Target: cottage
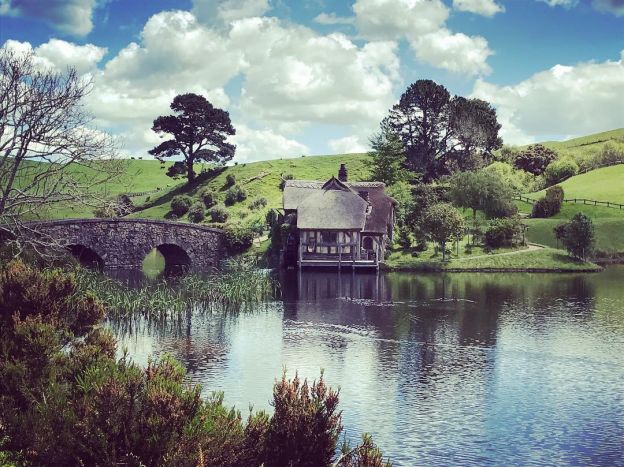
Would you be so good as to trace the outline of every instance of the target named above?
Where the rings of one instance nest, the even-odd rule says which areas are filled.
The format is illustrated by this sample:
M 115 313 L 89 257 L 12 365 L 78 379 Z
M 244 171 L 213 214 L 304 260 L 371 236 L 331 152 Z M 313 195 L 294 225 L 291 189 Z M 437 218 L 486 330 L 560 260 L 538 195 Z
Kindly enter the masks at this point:
M 384 253 L 388 240 L 392 240 L 393 231 L 395 200 L 385 193 L 385 184 L 380 182 L 348 182 L 346 166 L 342 163 L 337 177 L 331 177 L 328 181 L 289 180 L 284 184 L 283 205 L 285 216 L 295 228 L 289 239 L 288 246 L 290 256 L 295 258 L 298 267 L 315 266 L 346 267 L 368 267 L 377 268 L 384 258 Z

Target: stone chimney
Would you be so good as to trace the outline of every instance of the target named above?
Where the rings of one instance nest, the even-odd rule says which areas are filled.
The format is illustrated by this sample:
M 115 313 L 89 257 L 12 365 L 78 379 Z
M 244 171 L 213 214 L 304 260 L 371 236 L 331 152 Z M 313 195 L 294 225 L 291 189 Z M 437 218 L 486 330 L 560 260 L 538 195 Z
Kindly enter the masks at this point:
M 342 163 L 341 165 L 340 163 L 340 168 L 338 172 L 338 179 L 342 182 L 347 182 L 348 180 L 348 175 L 346 167 L 344 163 Z

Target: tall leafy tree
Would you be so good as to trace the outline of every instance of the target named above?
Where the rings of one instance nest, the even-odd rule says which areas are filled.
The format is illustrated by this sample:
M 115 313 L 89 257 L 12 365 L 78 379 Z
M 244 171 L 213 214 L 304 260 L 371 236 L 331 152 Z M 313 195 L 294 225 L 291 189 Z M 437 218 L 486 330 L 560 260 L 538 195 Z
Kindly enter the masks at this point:
M 393 132 L 386 119 L 382 121 L 380 131 L 373 136 L 370 140 L 372 150 L 369 154 L 372 159 L 372 180 L 384 182 L 388 186 L 392 185 L 398 182 L 406 180 L 407 176 L 407 172 L 404 167 L 405 159 L 405 154 L 403 144 L 401 140 L 397 134 Z
M 466 170 L 478 167 L 492 158 L 492 152 L 502 146 L 502 141 L 498 134 L 500 128 L 494 108 L 485 101 L 452 96 L 445 87 L 430 80 L 418 80 L 407 88 L 396 105 L 390 111 L 388 122 L 392 129 L 402 140 L 406 156 L 406 168 L 422 174 L 425 182 L 431 181 L 443 175 L 451 174 L 459 170 Z
M 195 178 L 194 163 L 201 161 L 223 164 L 233 158 L 235 151 L 235 146 L 226 141 L 227 137 L 235 134 L 228 112 L 213 106 L 205 97 L 191 93 L 176 96 L 170 106 L 176 115 L 161 116 L 154 120 L 152 130 L 159 134 L 170 134 L 172 138 L 164 141 L 148 152 L 162 162 L 166 158 L 182 156 L 183 161 L 175 163 L 168 175 L 174 177 L 184 173 L 190 183 Z
M 592 220 L 583 213 L 576 213 L 569 222 L 561 226 L 554 228 L 557 240 L 561 239 L 563 244 L 570 255 L 580 260 L 584 260 L 593 248 L 595 241 L 595 232 Z

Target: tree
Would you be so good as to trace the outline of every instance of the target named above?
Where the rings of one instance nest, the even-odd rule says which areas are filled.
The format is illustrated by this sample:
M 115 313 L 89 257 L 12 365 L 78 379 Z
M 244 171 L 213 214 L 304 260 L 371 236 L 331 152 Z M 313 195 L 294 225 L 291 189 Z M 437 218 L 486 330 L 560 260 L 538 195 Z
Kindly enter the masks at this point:
M 372 172 L 371 179 L 374 181 L 380 181 L 384 183 L 388 186 L 398 182 L 403 181 L 408 177 L 404 168 L 405 160 L 405 154 L 402 141 L 397 134 L 393 132 L 386 118 L 381 123 L 381 130 L 369 139 L 373 150 L 368 154 L 372 159 Z
M 199 95 L 190 93 L 176 96 L 170 106 L 176 115 L 161 116 L 154 120 L 152 130 L 161 135 L 165 133 L 172 135 L 172 139 L 163 142 L 148 152 L 161 162 L 166 158 L 182 156 L 184 161 L 173 164 L 175 169 L 168 172 L 168 176 L 177 177 L 184 169 L 188 182 L 192 182 L 196 175 L 193 167 L 195 162 L 202 161 L 222 164 L 232 159 L 235 152 L 235 146 L 226 141 L 227 137 L 235 134 L 235 130 L 232 125 L 227 111 L 214 107 L 207 99 Z
M 471 208 L 473 215 L 473 220 L 476 220 L 476 211 L 481 209 L 488 218 L 508 217 L 514 214 L 517 210 L 513 202 L 514 191 L 509 185 L 504 183 L 497 173 L 484 170 L 470 172 L 461 172 L 454 175 L 450 180 L 450 187 L 449 194 L 451 199 L 456 206 L 463 208 Z
M 95 188 L 123 172 L 126 163 L 117 158 L 116 144 L 112 137 L 91 127 L 91 118 L 84 110 L 82 99 L 89 91 L 91 85 L 71 68 L 61 74 L 42 67 L 30 53 L 22 54 L 3 47 L 0 51 L 0 237 L 16 245 L 18 251 L 28 244 L 40 252 L 52 242 L 34 235 L 24 221 L 45 214 L 46 210 L 60 203 L 87 206 L 91 208 L 103 208 L 108 201 Z
M 446 243 L 450 240 L 463 236 L 466 228 L 465 221 L 462 215 L 451 205 L 447 203 L 438 203 L 427 210 L 424 217 L 424 229 L 431 241 L 437 242 L 442 250 L 442 260 L 446 261 Z
M 582 213 L 577 213 L 569 222 L 563 225 L 563 227 L 559 226 L 554 229 L 556 237 L 561 240 L 568 253 L 574 257 L 581 260 L 585 260 L 586 256 L 591 252 L 595 241 L 595 233 L 592 221 L 589 217 Z
M 549 164 L 557 158 L 557 153 L 554 151 L 540 144 L 529 145 L 525 150 L 519 152 L 514 161 L 514 166 L 527 172 L 531 173 L 536 176 L 541 175 Z
M 452 97 L 445 87 L 430 80 L 419 80 L 409 86 L 395 106 L 390 111 L 387 121 L 392 130 L 402 140 L 406 157 L 406 168 L 422 174 L 424 182 L 429 182 L 443 175 L 450 174 L 458 170 L 472 169 L 491 159 L 493 151 L 503 144 L 498 135 L 500 125 L 497 121 L 496 111 L 485 101 L 460 97 Z

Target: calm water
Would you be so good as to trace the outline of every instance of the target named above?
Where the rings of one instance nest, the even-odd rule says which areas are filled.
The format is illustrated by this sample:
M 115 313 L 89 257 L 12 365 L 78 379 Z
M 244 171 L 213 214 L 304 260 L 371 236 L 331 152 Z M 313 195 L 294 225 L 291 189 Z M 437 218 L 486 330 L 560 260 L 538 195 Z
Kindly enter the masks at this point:
M 249 405 L 268 410 L 273 383 L 283 370 L 313 379 L 324 369 L 327 382 L 339 388 L 347 437 L 354 438 L 368 431 L 397 465 L 624 465 L 624 267 L 617 266 L 595 275 L 487 274 L 423 275 L 407 273 L 376 274 L 289 273 L 282 278 L 283 300 L 264 304 L 252 312 L 224 316 L 218 313 L 195 313 L 190 319 L 159 328 L 142 321 L 134 324 L 131 332 L 122 332 L 116 323 L 111 323 L 136 362 L 145 363 L 149 355 L 170 352 L 187 366 L 191 381 L 203 384 L 205 392 L 224 390 L 226 402 L 246 412 Z

